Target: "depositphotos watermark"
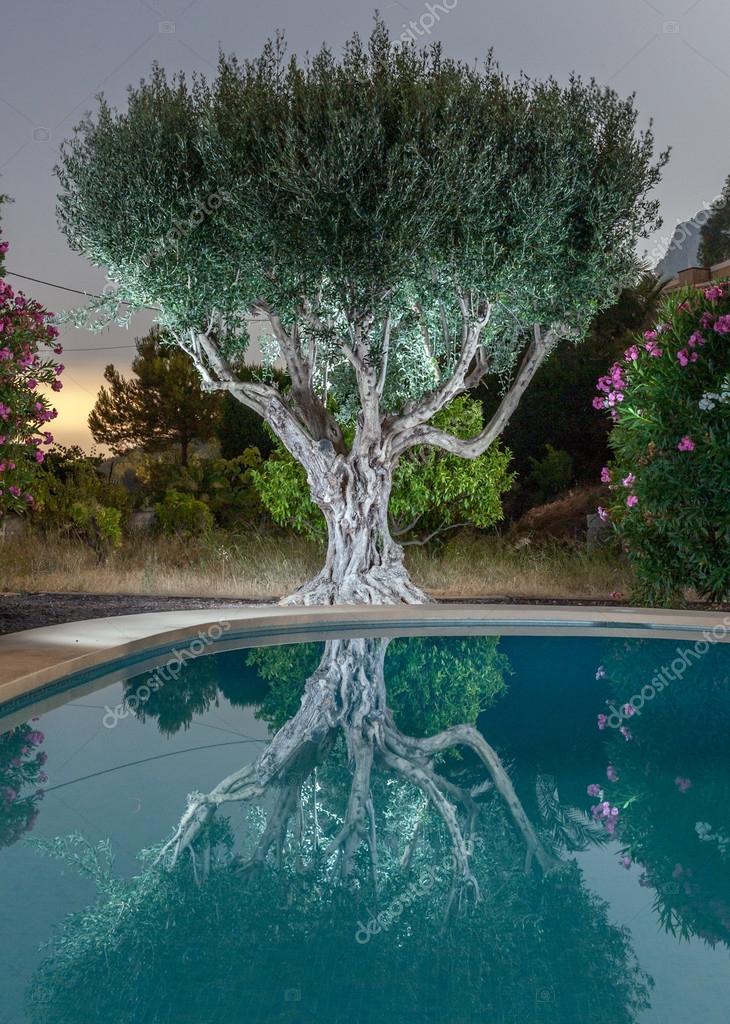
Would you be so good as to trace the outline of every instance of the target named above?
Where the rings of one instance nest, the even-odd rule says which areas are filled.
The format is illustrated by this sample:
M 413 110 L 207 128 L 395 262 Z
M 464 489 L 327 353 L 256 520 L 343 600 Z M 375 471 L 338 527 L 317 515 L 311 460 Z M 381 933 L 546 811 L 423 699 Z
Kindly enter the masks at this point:
M 206 631 L 200 631 L 195 639 L 188 646 L 181 650 L 173 648 L 171 655 L 163 665 L 156 668 L 143 684 L 113 708 L 106 705 L 102 722 L 105 728 L 110 729 L 115 728 L 119 721 L 127 717 L 130 712 L 134 712 L 148 700 L 153 693 L 172 680 L 177 680 L 188 660 L 193 660 L 205 652 L 208 646 L 218 641 L 231 627 L 230 621 L 223 621 L 209 627 Z
M 698 661 L 716 644 L 723 641 L 730 633 L 730 616 L 726 616 L 723 621 L 712 628 L 703 630 L 702 635 L 703 639 L 697 641 L 690 647 L 682 648 L 677 646 L 676 651 L 677 657 L 673 659 L 670 665 L 662 665 L 659 670 L 645 686 L 617 709 L 614 704 L 608 704 L 612 714 L 599 716 L 599 728 L 607 727 L 618 729 L 622 728 L 623 721 L 640 714 L 645 702 L 650 701 L 667 687 L 670 682 L 681 680 L 688 669 L 694 662 Z
M 399 35 L 399 42 L 405 44 L 410 42 L 417 43 L 419 38 L 430 34 L 435 25 L 439 22 L 442 16 L 448 14 L 456 8 L 459 0 L 442 0 L 438 3 L 426 2 L 425 11 L 418 20 L 412 20 L 407 24 L 403 24 L 404 31 Z

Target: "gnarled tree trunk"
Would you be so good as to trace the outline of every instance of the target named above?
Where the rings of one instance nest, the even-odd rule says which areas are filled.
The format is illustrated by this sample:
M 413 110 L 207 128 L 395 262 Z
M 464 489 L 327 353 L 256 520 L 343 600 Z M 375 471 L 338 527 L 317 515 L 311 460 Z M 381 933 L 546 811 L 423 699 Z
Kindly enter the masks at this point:
M 422 603 L 430 599 L 408 577 L 401 546 L 393 540 L 388 525 L 388 507 L 393 473 L 401 456 L 414 446 L 427 445 L 467 458 L 477 458 L 496 440 L 556 338 L 552 330 L 543 335 L 537 326 L 512 385 L 482 432 L 471 438 L 461 439 L 431 425 L 434 416 L 454 399 L 478 385 L 489 367 L 488 353 L 479 339 L 490 318 L 491 305 L 458 295 L 463 322 L 461 350 L 451 374 L 419 399 L 407 403 L 398 414 L 389 414 L 380 406 L 387 375 L 391 320 L 388 314 L 376 349 L 371 332 L 375 315 L 352 312 L 347 339 L 338 335 L 339 326 L 322 320 L 307 300 L 298 311 L 301 320 L 287 329 L 276 312 L 261 300 L 252 308 L 267 315 L 292 381 L 286 394 L 266 383 L 239 380 L 211 334 L 216 322 L 213 316 L 208 334 L 192 331 L 190 339 L 178 338 L 178 342 L 196 364 L 206 390 L 225 390 L 262 416 L 295 460 L 305 469 L 313 502 L 323 511 L 328 530 L 327 560 L 321 572 L 282 603 L 302 605 Z M 355 374 L 360 408 L 354 438 L 349 450 L 341 426 L 313 386 L 318 337 L 333 338 Z M 311 333 L 301 333 L 305 323 Z
M 304 605 L 421 603 L 431 600 L 410 579 L 404 563 L 403 548 L 392 539 L 388 523 L 388 506 L 392 482 L 392 470 L 382 456 L 359 456 L 354 454 L 336 461 L 336 465 L 329 471 L 310 470 L 309 479 L 312 497 L 324 515 L 328 531 L 327 555 L 322 570 L 282 603 Z

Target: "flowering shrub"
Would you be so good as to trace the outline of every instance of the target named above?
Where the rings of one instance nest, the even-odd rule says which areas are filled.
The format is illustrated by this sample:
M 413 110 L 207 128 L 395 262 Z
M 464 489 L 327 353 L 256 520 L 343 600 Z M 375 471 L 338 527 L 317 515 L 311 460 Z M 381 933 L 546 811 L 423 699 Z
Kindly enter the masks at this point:
M 602 472 L 601 480 L 609 485 L 611 496 L 608 508 L 598 508 L 600 517 L 611 521 L 623 541 L 636 572 L 636 599 L 655 605 L 681 601 L 688 587 L 704 598 L 720 601 L 730 597 L 730 299 L 727 283 L 705 289 L 685 291 L 667 299 L 660 310 L 660 323 L 627 348 L 623 357 L 597 383 L 599 394 L 593 401 L 594 408 L 607 411 L 615 424 L 609 441 L 615 458 Z
M 43 769 L 46 762 L 46 753 L 35 749 L 44 741 L 44 734 L 29 724 L 25 724 L 0 734 L 0 848 L 16 842 L 24 833 L 31 831 L 38 814 L 37 802 L 42 798 L 43 792 L 37 785 L 47 782 L 47 777 Z
M 60 375 L 65 367 L 52 358 L 52 354 L 61 354 L 62 348 L 57 343 L 58 329 L 50 323 L 51 315 L 37 302 L 14 290 L 3 276 L 3 258 L 8 249 L 8 242 L 0 242 L 0 520 L 8 511 L 21 512 L 34 503 L 33 482 L 37 467 L 45 458 L 44 446 L 52 443 L 53 435 L 44 428 L 57 414 L 41 390 L 61 391 Z
M 671 675 L 652 644 L 634 640 L 613 644 L 602 675 L 611 698 L 606 703 L 632 718 L 628 739 L 616 728 L 604 729 L 606 765 L 587 788 L 587 795 L 597 799 L 592 815 L 623 844 L 619 864 L 639 872 L 639 885 L 654 890 L 656 910 L 665 929 L 684 938 L 695 934 L 711 945 L 722 943 L 730 948 L 730 776 L 725 768 L 730 717 L 727 654 L 722 643 L 708 645 L 699 662 L 692 663 L 685 678 L 677 674 L 671 661 Z M 644 694 L 650 685 L 656 696 L 640 705 L 635 695 Z M 665 682 L 662 689 L 654 688 L 662 674 Z

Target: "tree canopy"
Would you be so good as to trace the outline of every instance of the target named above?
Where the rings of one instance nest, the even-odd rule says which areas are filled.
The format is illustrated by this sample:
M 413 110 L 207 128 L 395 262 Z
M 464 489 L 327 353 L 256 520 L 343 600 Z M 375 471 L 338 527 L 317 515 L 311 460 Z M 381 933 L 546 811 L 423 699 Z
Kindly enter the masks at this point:
M 698 259 L 704 266 L 710 266 L 730 258 L 730 175 L 725 183 L 721 194 L 711 206 L 709 215 L 701 227 Z

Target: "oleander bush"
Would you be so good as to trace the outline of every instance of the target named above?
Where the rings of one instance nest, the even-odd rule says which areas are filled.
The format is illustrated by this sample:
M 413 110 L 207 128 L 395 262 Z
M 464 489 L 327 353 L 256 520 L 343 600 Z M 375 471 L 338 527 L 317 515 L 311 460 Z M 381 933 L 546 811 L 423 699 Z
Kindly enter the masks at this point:
M 730 599 L 730 289 L 727 282 L 701 290 L 692 289 L 669 297 L 660 309 L 658 325 L 637 339 L 599 382 L 595 408 L 607 411 L 615 423 L 609 443 L 615 457 L 602 471 L 602 480 L 609 485 L 610 500 L 607 508 L 599 508 L 599 514 L 610 521 L 623 542 L 635 571 L 634 599 L 649 604 L 680 604 L 690 591 L 713 602 Z

